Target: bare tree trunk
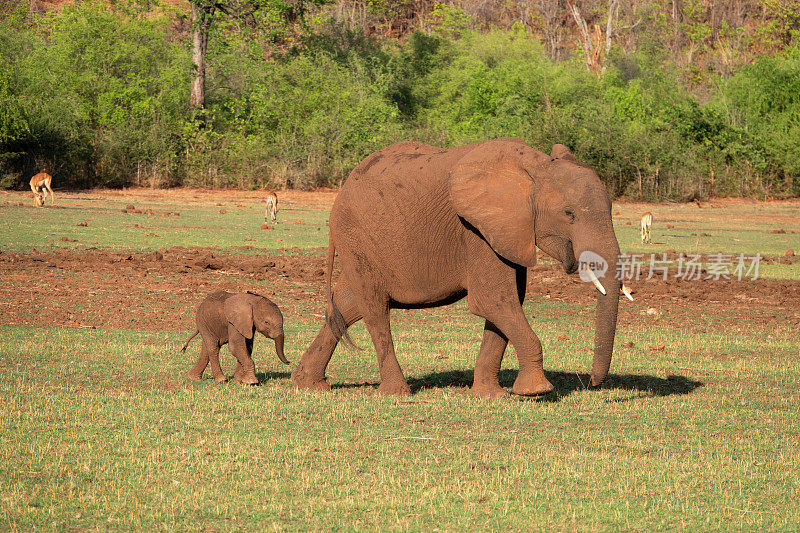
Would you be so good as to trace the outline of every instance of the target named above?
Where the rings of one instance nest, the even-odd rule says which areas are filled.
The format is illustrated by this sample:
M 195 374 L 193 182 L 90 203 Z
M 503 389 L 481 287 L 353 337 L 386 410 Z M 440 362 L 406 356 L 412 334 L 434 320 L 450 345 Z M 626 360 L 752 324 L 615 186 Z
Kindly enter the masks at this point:
M 599 27 L 595 24 L 597 47 L 595 54 L 595 68 L 599 68 L 600 72 L 605 72 L 610 51 L 615 34 L 619 34 L 623 31 L 636 28 L 642 21 L 641 17 L 633 24 L 626 26 L 619 26 L 615 29 L 614 21 L 619 7 L 619 0 L 609 0 L 608 11 L 606 26 L 605 46 L 604 53 L 601 61 L 600 48 L 601 37 L 599 31 Z
M 676 54 L 680 49 L 682 45 L 681 40 L 681 31 L 680 24 L 682 20 L 682 9 L 683 11 L 681 0 L 672 0 L 673 35 L 673 53 Z
M 637 174 L 638 198 L 640 201 L 642 198 L 642 178 L 641 171 L 639 167 L 639 166 L 634 163 L 635 168 L 636 166 Z
M 541 17 L 542 30 L 551 59 L 558 61 L 562 59 L 564 47 L 562 43 L 564 31 L 564 22 L 562 16 L 563 4 L 561 0 L 542 0 L 532 4 L 536 7 L 533 8 Z M 531 10 L 526 7 L 526 10 Z
M 190 5 L 191 9 L 192 41 L 193 46 L 192 59 L 195 69 L 195 77 L 191 82 L 190 105 L 192 109 L 203 109 L 205 102 L 205 58 L 207 49 L 208 35 L 212 17 L 215 10 L 215 5 L 201 0 L 192 0 Z
M 28 3 L 28 17 L 29 19 L 36 15 L 40 15 L 44 13 L 44 11 L 38 0 L 28 0 L 27 5 Z
M 611 48 L 614 31 L 613 23 L 619 3 L 619 0 L 609 0 L 608 15 L 607 20 L 606 31 L 606 35 L 605 52 L 607 58 Z
M 588 70 L 591 71 L 595 70 L 595 66 L 593 65 L 594 51 L 594 47 L 588 27 L 587 23 L 583 18 L 578 7 L 575 4 L 569 3 L 569 9 L 581 33 L 583 39 L 585 62 Z

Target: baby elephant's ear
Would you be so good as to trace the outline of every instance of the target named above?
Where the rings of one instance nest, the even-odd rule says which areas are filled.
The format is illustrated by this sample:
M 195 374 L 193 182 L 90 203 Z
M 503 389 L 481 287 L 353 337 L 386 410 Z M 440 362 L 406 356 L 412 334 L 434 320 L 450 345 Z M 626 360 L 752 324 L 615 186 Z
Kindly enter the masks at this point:
M 225 302 L 224 309 L 228 322 L 242 335 L 247 339 L 253 338 L 254 332 L 253 315 L 253 311 L 250 299 L 251 297 L 246 294 L 238 294 L 228 298 Z

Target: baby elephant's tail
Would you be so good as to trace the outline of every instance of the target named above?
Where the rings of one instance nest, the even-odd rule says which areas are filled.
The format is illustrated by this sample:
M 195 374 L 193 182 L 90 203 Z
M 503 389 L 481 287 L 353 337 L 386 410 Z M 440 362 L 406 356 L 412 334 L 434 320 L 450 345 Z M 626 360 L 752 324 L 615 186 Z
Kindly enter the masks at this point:
M 198 334 L 199 334 L 199 329 L 196 329 L 192 335 L 187 339 L 181 350 L 181 353 L 185 353 L 186 350 L 191 340 Z

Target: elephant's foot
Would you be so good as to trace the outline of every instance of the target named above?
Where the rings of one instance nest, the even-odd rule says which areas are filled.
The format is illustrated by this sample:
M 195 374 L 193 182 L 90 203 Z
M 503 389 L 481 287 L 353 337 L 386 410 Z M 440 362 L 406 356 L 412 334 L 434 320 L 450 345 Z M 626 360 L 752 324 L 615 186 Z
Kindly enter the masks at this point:
M 498 385 L 491 386 L 480 384 L 473 384 L 469 392 L 471 396 L 483 399 L 499 399 L 508 398 L 510 395 L 508 391 Z
M 329 391 L 330 387 L 324 377 L 320 378 L 315 378 L 309 375 L 298 366 L 293 371 L 291 375 L 292 380 L 296 387 L 300 389 L 304 389 L 316 391 Z
M 547 379 L 541 369 L 537 369 L 532 371 L 526 372 L 520 371 L 512 389 L 514 393 L 518 395 L 529 396 L 542 395 L 553 391 L 554 387 Z
M 214 377 L 214 381 L 217 383 L 222 383 L 226 382 L 227 379 L 225 375 L 223 374 L 219 375 Z
M 381 395 L 406 396 L 411 396 L 411 392 L 410 388 L 405 380 L 402 381 L 398 380 L 383 381 L 376 390 Z
M 511 395 L 505 389 L 501 387 L 498 379 L 498 375 L 497 371 L 486 370 L 480 367 L 476 367 L 473 383 L 469 392 L 470 396 L 486 399 L 506 398 Z
M 244 374 L 234 378 L 238 383 L 248 385 L 255 385 L 259 384 L 259 382 L 255 375 L 251 373 L 252 374 Z
M 249 370 L 245 370 L 245 369 L 241 364 L 237 364 L 233 377 L 236 382 L 241 384 L 250 385 L 257 385 L 259 382 L 257 378 L 253 369 Z
M 190 371 L 188 373 L 188 379 L 192 380 L 193 381 L 200 381 L 202 378 L 202 372 Z

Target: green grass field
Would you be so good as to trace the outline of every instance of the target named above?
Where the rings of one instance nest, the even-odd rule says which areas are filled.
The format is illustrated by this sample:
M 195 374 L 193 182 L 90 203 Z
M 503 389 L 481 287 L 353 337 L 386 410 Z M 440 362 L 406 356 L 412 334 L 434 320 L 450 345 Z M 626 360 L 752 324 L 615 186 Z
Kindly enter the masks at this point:
M 295 200 L 281 203 L 280 222 L 268 230 L 259 230 L 264 218 L 264 202 L 253 192 L 232 196 L 228 193 L 217 200 L 210 194 L 187 195 L 179 201 L 150 194 L 141 198 L 82 193 L 59 193 L 57 209 L 35 209 L 26 195 L 10 195 L 4 202 L 0 196 L 0 226 L 9 228 L 0 234 L 0 249 L 17 250 L 64 248 L 83 250 L 90 248 L 133 250 L 155 250 L 177 246 L 197 246 L 250 253 L 307 253 L 328 245 L 327 209 Z M 648 205 L 638 204 L 617 204 L 614 209 L 615 226 L 621 250 L 628 253 L 659 254 L 670 251 L 698 254 L 716 253 L 776 256 L 782 256 L 790 249 L 800 256 L 800 204 L 793 202 L 762 203 L 746 201 L 724 202 L 706 202 L 704 209 L 691 204 Z M 760 273 L 762 277 L 800 280 L 800 262 L 790 265 L 761 263 Z M 639 218 L 646 209 L 653 213 L 652 245 L 641 244 L 639 232 Z M 120 212 L 131 202 L 142 214 L 127 214 Z M 81 222 L 88 222 L 84 228 L 76 225 Z M 153 215 L 143 213 L 149 209 Z
M 800 530 L 800 315 L 797 310 L 742 302 L 750 307 L 659 303 L 659 312 L 648 316 L 646 300 L 623 306 L 610 378 L 601 390 L 585 390 L 591 358 L 593 307 L 530 296 L 524 307 L 545 349 L 545 366 L 557 392 L 540 398 L 485 402 L 467 396 L 483 323 L 460 302 L 437 310 L 395 311 L 391 320 L 399 359 L 414 393 L 409 399 L 376 396 L 378 377 L 374 351 L 361 323 L 351 329 L 361 352 L 338 348 L 327 373 L 333 390 L 324 394 L 296 391 L 267 339 L 257 340 L 255 357 L 262 384 L 258 387 L 189 382 L 183 377 L 199 347 L 196 341 L 185 356 L 177 351 L 189 331 L 57 327 L 35 322 L 22 326 L 5 310 L 0 340 L 0 529 L 19 530 L 453 530 Z M 227 251 L 315 253 L 327 243 L 326 208 L 297 199 L 281 224 L 279 232 L 257 230 L 264 217 L 255 198 L 241 208 L 199 202 L 114 198 L 100 211 L 79 195 L 62 194 L 56 210 L 13 205 L 22 195 L 0 204 L 1 248 L 10 252 L 59 247 L 149 250 L 172 246 L 208 246 Z M 663 233 L 712 235 L 696 245 L 703 252 L 782 254 L 800 239 L 799 204 L 747 204 L 699 210 L 694 206 L 646 206 L 657 218 L 676 226 Z M 287 356 L 295 363 L 316 334 L 321 318 L 300 312 L 287 321 Z M 648 251 L 638 243 L 639 204 L 616 205 L 618 233 L 623 251 Z M 158 211 L 180 211 L 180 217 L 124 215 L 118 211 L 128 203 Z M 653 226 L 654 249 L 684 251 L 679 245 Z M 516 357 L 510 348 L 500 377 L 508 387 L 516 376 Z M 783 270 L 770 270 L 772 276 L 799 279 L 796 263 Z M 31 291 L 6 269 L 9 290 Z M 223 348 L 223 367 L 231 374 L 234 361 Z M 798 233 L 771 234 L 773 227 Z M 736 217 L 751 220 L 743 228 Z M 182 225 L 207 228 L 187 231 Z
M 176 199 L 147 196 L 136 198 L 121 196 L 104 197 L 100 194 L 80 193 L 58 193 L 56 208 L 50 208 L 49 197 L 46 209 L 34 208 L 27 196 L 15 195 L 14 202 L 0 202 L 0 224 L 9 230 L 0 233 L 0 248 L 19 250 L 57 248 L 64 247 L 79 250 L 91 248 L 134 250 L 154 250 L 176 246 L 198 246 L 221 249 L 253 248 L 249 251 L 274 253 L 293 248 L 307 250 L 327 245 L 327 210 L 284 202 L 279 206 L 282 223 L 274 224 L 271 230 L 259 230 L 264 220 L 264 202 L 253 192 L 234 197 L 222 196 L 218 201 L 207 194 Z M 140 213 L 122 213 L 127 204 L 134 205 Z M 87 222 L 87 226 L 77 226 L 81 222 Z M 62 241 L 62 237 L 75 240 Z

